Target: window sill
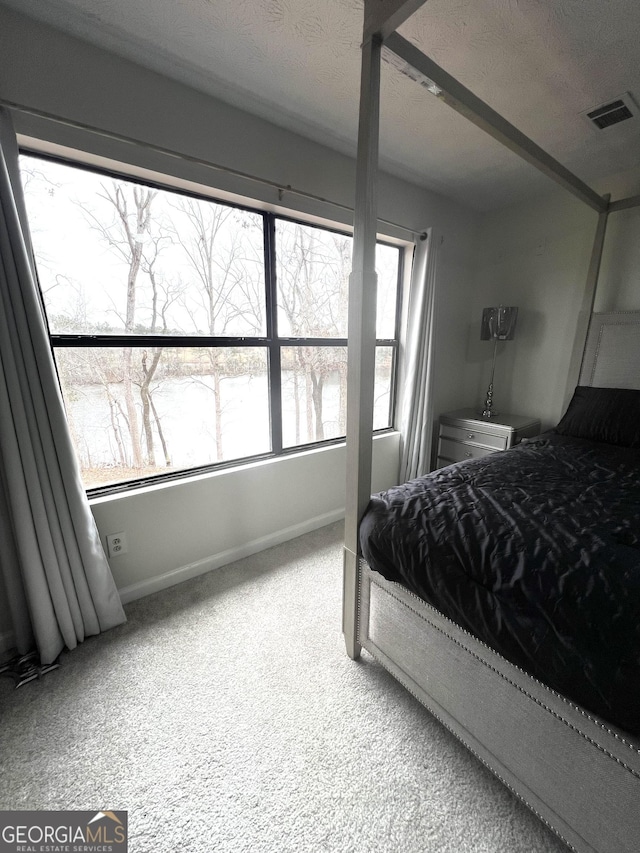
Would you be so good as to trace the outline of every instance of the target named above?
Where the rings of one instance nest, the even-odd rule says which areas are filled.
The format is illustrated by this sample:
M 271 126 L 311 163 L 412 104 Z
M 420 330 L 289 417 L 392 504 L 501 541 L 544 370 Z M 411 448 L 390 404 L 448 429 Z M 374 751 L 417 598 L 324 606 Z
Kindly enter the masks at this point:
M 297 449 L 275 456 L 230 464 L 210 470 L 194 473 L 187 472 L 150 483 L 114 484 L 113 489 L 106 493 L 95 495 L 88 494 L 88 500 L 91 507 L 132 497 L 185 487 L 195 484 L 227 477 L 234 477 L 261 469 L 289 464 L 295 465 L 297 461 L 311 457 L 345 451 L 347 442 L 343 439 L 332 443 L 301 449 Z M 373 438 L 374 445 L 387 438 L 400 435 L 397 430 L 391 428 L 374 433 Z

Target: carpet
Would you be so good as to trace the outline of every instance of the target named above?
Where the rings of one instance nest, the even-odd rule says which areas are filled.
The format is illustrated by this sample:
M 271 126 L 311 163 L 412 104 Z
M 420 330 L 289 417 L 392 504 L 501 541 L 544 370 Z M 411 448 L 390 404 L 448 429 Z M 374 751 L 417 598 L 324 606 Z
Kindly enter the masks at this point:
M 15 691 L 8 679 L 0 679 L 0 809 L 128 810 L 130 853 L 305 853 L 567 853 L 567 847 L 554 835 L 368 654 L 356 663 L 347 658 L 341 633 L 342 525 L 337 523 L 126 606 L 128 622 L 62 656 L 60 669 Z

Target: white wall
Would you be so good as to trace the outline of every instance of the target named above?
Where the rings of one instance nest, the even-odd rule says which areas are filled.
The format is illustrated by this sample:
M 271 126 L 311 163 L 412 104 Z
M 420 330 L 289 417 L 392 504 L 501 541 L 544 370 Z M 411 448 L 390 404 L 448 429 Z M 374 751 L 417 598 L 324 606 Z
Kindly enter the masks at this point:
M 588 269 L 598 215 L 566 192 L 556 191 L 534 203 L 523 204 L 486 216 L 481 226 L 476 281 L 469 300 L 470 309 L 467 348 L 468 371 L 467 380 L 468 397 L 478 402 L 482 401 L 489 378 L 492 343 L 479 341 L 482 308 L 493 304 L 517 305 L 519 309 L 518 323 L 514 340 L 499 345 L 494 394 L 497 409 L 541 418 L 543 429 L 555 425 L 563 413 L 569 385 L 569 367 L 576 338 L 576 325 L 585 294 Z M 640 310 L 640 208 L 609 215 L 600 275 L 594 307 L 596 311 Z M 598 191 L 606 192 L 608 183 L 615 184 L 615 178 L 599 182 Z
M 481 402 L 489 379 L 493 342 L 480 340 L 480 320 L 483 307 L 501 304 L 519 306 L 518 321 L 514 341 L 499 344 L 494 397 L 496 409 L 541 418 L 544 428 L 556 423 L 562 411 L 577 321 L 585 289 L 592 242 L 598 214 L 565 192 L 556 192 L 543 200 L 507 209 L 486 217 L 481 230 L 479 258 L 475 292 L 471 295 L 468 350 L 470 364 L 476 368 L 469 371 L 469 397 Z
M 208 96 L 0 6 L 0 97 L 57 116 L 141 141 L 273 182 L 280 187 L 292 187 L 341 205 L 354 206 L 355 160 Z M 352 215 L 336 206 L 306 200 L 284 190 L 281 200 L 277 189 L 193 163 L 167 158 L 153 151 L 15 112 L 16 131 L 192 180 L 274 205 L 282 204 L 295 209 L 350 224 Z M 436 222 L 459 242 L 460 258 L 468 256 L 476 216 L 457 204 L 383 173 L 380 177 L 380 217 L 420 232 Z
M 348 206 L 354 206 L 355 161 L 164 77 L 0 7 L 0 98 L 224 166 Z M 126 530 L 129 541 L 129 553 L 111 561 L 116 580 L 128 599 L 180 578 L 339 517 L 344 504 L 344 448 L 332 448 L 93 501 L 93 510 L 101 535 Z M 475 250 L 478 216 L 437 195 L 385 174 L 381 175 L 379 216 L 420 233 L 433 224 L 443 237 L 440 256 L 439 347 L 435 392 L 438 409 L 464 404 L 464 343 L 467 323 L 467 299 Z M 350 224 L 351 214 L 339 207 L 284 192 L 282 200 L 275 188 L 109 138 L 17 112 L 13 117 L 19 134 L 154 170 L 271 205 L 284 205 L 291 210 Z M 376 442 L 375 489 L 393 484 L 398 476 L 398 438 L 392 435 Z M 392 228 L 387 233 L 397 237 L 407 235 Z
M 614 213 L 609 216 L 599 284 L 595 304 L 595 310 L 603 312 L 617 310 L 640 310 L 640 207 Z
M 341 444 L 251 465 L 219 471 L 172 483 L 154 486 L 92 501 L 92 511 L 102 534 L 123 532 L 127 533 L 128 553 L 109 560 L 124 602 L 253 553 L 342 518 L 344 514 L 345 488 L 345 445 Z M 374 441 L 373 489 L 378 490 L 396 482 L 399 433 L 377 436 Z

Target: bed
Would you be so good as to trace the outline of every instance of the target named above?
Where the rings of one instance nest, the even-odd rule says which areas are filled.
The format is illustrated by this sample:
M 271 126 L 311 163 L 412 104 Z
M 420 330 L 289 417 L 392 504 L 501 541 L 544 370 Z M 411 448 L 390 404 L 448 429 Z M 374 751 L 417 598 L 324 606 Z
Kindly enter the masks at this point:
M 470 496 L 474 484 L 487 475 L 492 463 L 508 466 L 524 459 L 533 471 L 537 454 L 562 457 L 565 469 L 577 453 L 590 454 L 593 466 L 609 467 L 608 479 L 620 479 L 623 466 L 628 489 L 620 499 L 617 534 L 604 526 L 592 536 L 585 553 L 599 540 L 618 535 L 617 577 L 632 603 L 623 629 L 613 606 L 607 617 L 595 607 L 584 619 L 588 624 L 595 613 L 605 619 L 599 625 L 600 639 L 621 626 L 612 656 L 601 660 L 598 675 L 574 679 L 576 667 L 584 664 L 590 651 L 565 644 L 562 655 L 551 649 L 542 662 L 530 651 L 518 656 L 519 636 L 510 628 L 496 639 L 466 621 L 458 590 L 444 583 L 444 597 L 429 603 L 431 579 L 419 581 L 402 564 L 402 545 L 397 542 L 384 553 L 383 535 L 367 550 L 376 572 L 363 557 L 360 536 L 376 526 L 366 513 L 370 500 L 374 301 L 369 295 L 375 274 L 377 136 L 380 56 L 385 45 L 435 85 L 443 99 L 600 212 L 568 383 L 586 390 L 577 394 L 589 397 L 599 389 L 640 390 L 640 312 L 592 314 L 607 215 L 638 203 L 637 198 L 611 204 L 580 182 L 394 33 L 398 26 L 421 5 L 420 0 L 366 0 L 365 9 L 353 268 L 350 292 L 347 452 L 347 503 L 344 558 L 343 630 L 348 654 L 355 659 L 363 648 L 376 658 L 519 797 L 572 848 L 583 853 L 631 853 L 638 849 L 640 836 L 640 735 L 638 682 L 633 666 L 638 664 L 638 586 L 632 583 L 638 569 L 637 448 L 610 450 L 611 436 L 549 434 L 518 449 L 432 475 L 445 490 L 456 480 Z M 588 537 L 601 514 L 592 505 L 579 530 Z M 476 598 L 488 594 L 496 580 L 476 578 Z M 478 569 L 478 542 L 468 533 L 469 563 Z M 484 615 L 503 629 L 505 616 L 489 606 Z M 588 429 L 605 409 L 596 407 L 591 417 L 581 417 Z M 560 664 L 552 672 L 548 661 L 555 656 L 569 662 L 569 671 Z M 520 510 L 521 519 L 536 517 L 532 507 Z M 608 539 L 598 558 L 605 570 Z M 617 653 L 618 672 L 606 672 Z M 394 503 L 399 493 L 376 500 Z M 592 652 L 599 642 L 583 637 Z M 620 649 L 629 645 L 629 653 L 623 663 Z M 537 643 L 544 645 L 547 636 L 537 633 Z M 591 483 L 599 493 L 602 480 Z
M 358 626 L 359 643 L 394 675 L 574 850 L 604 853 L 636 852 L 640 835 L 640 424 L 637 418 L 640 393 L 627 391 L 628 399 L 616 400 L 630 416 L 627 426 L 634 431 L 633 447 L 562 434 L 562 424 L 572 433 L 589 426 L 588 414 L 600 413 L 600 422 L 593 427 L 597 438 L 611 437 L 611 417 L 607 435 L 606 408 L 583 406 L 584 386 L 603 404 L 601 386 L 588 387 L 588 381 L 608 384 L 638 388 L 640 358 L 628 359 L 630 341 L 640 357 L 640 313 L 594 315 L 579 389 L 559 429 L 484 459 L 459 463 L 374 498 L 360 525 L 365 552 L 381 571 L 376 571 L 361 557 Z M 385 514 L 389 504 L 411 501 L 411 494 L 434 487 L 455 505 L 455 487 L 490 495 L 487 505 L 500 516 L 499 495 L 491 491 L 492 473 L 499 479 L 510 526 L 522 533 L 523 524 L 548 530 L 545 554 L 557 547 L 561 551 L 563 576 L 581 572 L 585 554 L 590 553 L 591 570 L 607 587 L 607 595 L 595 584 L 580 582 L 581 593 L 592 593 L 594 606 L 577 616 L 601 621 L 589 634 L 563 636 L 563 644 L 545 652 L 540 636 L 518 657 L 513 643 L 488 640 L 488 634 L 464 617 L 470 598 L 458 610 L 457 575 L 436 607 L 428 603 L 427 581 L 412 580 L 397 543 L 385 542 Z M 501 581 L 511 587 L 523 566 L 522 555 L 502 528 L 494 526 L 488 541 L 474 534 L 467 536 L 469 564 L 483 566 L 474 549 L 497 545 L 499 564 L 513 572 Z M 631 594 L 622 624 L 603 604 L 615 583 L 628 587 Z M 599 672 L 584 674 L 585 663 L 594 664 L 592 649 L 570 644 L 576 640 L 605 645 Z M 566 615 L 555 611 L 569 593 L 564 585 L 560 596 L 542 598 L 554 611 L 543 615 L 555 629 Z M 483 621 L 506 623 L 510 614 L 490 608 Z M 476 525 L 477 518 L 459 503 L 454 512 L 462 517 L 462 524 Z M 566 539 L 559 539 L 553 529 L 555 512 L 566 499 L 572 507 L 554 522 Z M 607 631 L 620 630 L 619 644 L 606 641 Z M 491 587 L 486 579 L 471 592 L 471 598 Z M 541 625 L 530 622 L 523 627 L 534 637 Z M 565 490 L 558 502 L 554 491 L 563 481 Z M 543 483 L 535 472 L 558 480 Z M 552 667 L 554 653 L 565 666 Z M 440 554 L 451 575 L 452 561 Z M 541 559 L 526 553 L 540 570 Z
M 360 524 L 360 548 L 369 567 L 388 580 L 399 583 L 512 663 L 594 714 L 640 738 L 640 441 L 633 447 L 572 437 L 562 428 L 519 445 L 512 450 L 452 465 L 374 496 Z M 640 392 L 579 388 L 568 414 L 594 399 L 606 404 L 607 397 L 640 415 Z M 634 422 L 633 430 L 640 439 L 640 421 Z

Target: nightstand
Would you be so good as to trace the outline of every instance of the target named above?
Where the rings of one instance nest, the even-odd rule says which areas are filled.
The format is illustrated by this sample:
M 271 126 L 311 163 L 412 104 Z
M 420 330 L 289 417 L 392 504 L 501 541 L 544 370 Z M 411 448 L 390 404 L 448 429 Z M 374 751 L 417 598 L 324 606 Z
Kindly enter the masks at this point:
M 495 452 L 507 449 L 520 442 L 523 438 L 534 436 L 540 432 L 540 421 L 529 417 L 507 414 L 498 414 L 490 419 L 482 419 L 478 409 L 468 408 L 442 414 L 440 420 L 437 467 L 442 467 L 466 459 L 479 458 Z

